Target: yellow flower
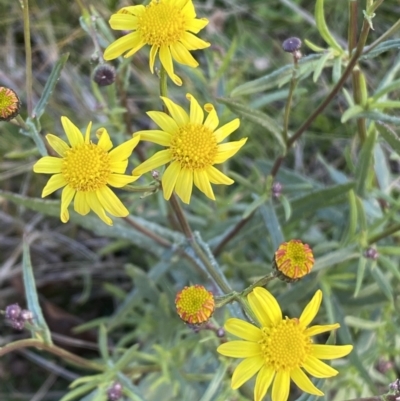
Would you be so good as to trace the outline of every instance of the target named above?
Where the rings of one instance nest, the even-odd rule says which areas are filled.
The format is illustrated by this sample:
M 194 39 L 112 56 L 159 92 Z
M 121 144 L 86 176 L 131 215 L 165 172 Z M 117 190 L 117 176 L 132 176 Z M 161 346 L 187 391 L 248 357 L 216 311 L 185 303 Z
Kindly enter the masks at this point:
M 0 121 L 9 121 L 14 118 L 19 114 L 20 106 L 20 101 L 15 91 L 12 90 L 12 89 L 0 86 Z
M 145 45 L 151 45 L 149 61 L 151 73 L 154 72 L 155 59 L 158 51 L 161 63 L 175 84 L 182 85 L 182 81 L 174 72 L 173 59 L 182 64 L 197 68 L 198 63 L 188 51 L 207 48 L 210 44 L 194 36 L 209 23 L 206 18 L 196 19 L 196 14 L 192 0 L 152 0 L 148 6 L 141 5 L 125 7 L 112 15 L 109 22 L 112 29 L 119 30 L 133 30 L 133 32 L 121 37 L 106 48 L 104 55 L 104 60 L 112 60 L 127 52 L 124 57 L 129 57 L 134 54 Z
M 280 275 L 284 280 L 292 282 L 297 280 L 306 275 L 310 272 L 314 264 L 314 259 L 312 251 L 308 244 L 304 244 L 301 240 L 293 239 L 289 241 L 282 243 L 275 253 L 274 264 L 275 269 L 280 273 Z
M 215 304 L 213 294 L 204 287 L 200 285 L 196 285 L 188 287 L 184 287 L 181 291 L 177 293 L 175 301 L 177 312 L 180 317 L 185 323 L 194 324 L 200 324 L 208 321 L 214 312 Z
M 247 137 L 238 141 L 220 144 L 223 140 L 239 127 L 240 122 L 237 118 L 217 129 L 219 122 L 214 106 L 208 103 L 203 108 L 209 113 L 205 120 L 203 111 L 194 97 L 187 93 L 187 98 L 190 102 L 190 116 L 185 112 L 183 108 L 176 104 L 166 97 L 161 97 L 170 115 L 163 112 L 153 111 L 146 113 L 162 130 L 151 130 L 135 132 L 134 137 L 139 134 L 142 139 L 168 147 L 168 149 L 161 150 L 133 170 L 132 175 L 140 175 L 170 162 L 162 178 L 162 183 L 165 200 L 169 199 L 174 189 L 183 202 L 190 203 L 193 184 L 197 187 L 211 199 L 216 200 L 210 183 L 230 185 L 235 182 L 212 165 L 222 163 L 235 154 L 246 143 Z
M 318 345 L 313 343 L 311 337 L 338 328 L 339 324 L 308 326 L 317 314 L 322 300 L 322 292 L 318 290 L 299 318 L 283 319 L 280 307 L 276 299 L 265 288 L 257 287 L 248 296 L 249 304 L 260 325 L 260 328 L 239 319 L 234 318 L 228 319 L 224 327 L 228 332 L 246 341 L 231 341 L 218 347 L 217 351 L 223 355 L 235 358 L 245 358 L 236 368 L 233 374 L 231 386 L 235 390 L 257 373 L 254 392 L 254 401 L 261 401 L 265 395 L 272 382 L 272 401 L 287 401 L 289 394 L 291 378 L 303 392 L 321 396 L 324 393 L 314 386 L 303 370 L 316 378 L 325 378 L 337 375 L 338 371 L 321 361 L 321 359 L 330 360 L 340 358 L 349 354 L 353 347 L 349 345 L 338 346 L 332 345 Z
M 85 137 L 79 130 L 67 117 L 61 117 L 62 124 L 70 145 L 55 135 L 49 134 L 45 137 L 50 145 L 60 157 L 45 156 L 35 163 L 33 169 L 35 173 L 53 174 L 44 188 L 42 194 L 43 198 L 64 186 L 61 197 L 61 211 L 60 215 L 61 221 L 65 223 L 69 220 L 68 206 L 74 198 L 74 210 L 81 215 L 87 215 L 91 209 L 108 225 L 112 225 L 112 221 L 105 212 L 118 217 L 125 217 L 130 213 L 107 185 L 119 188 L 138 179 L 138 176 L 123 175 L 128 165 L 128 158 L 139 141 L 139 136 L 125 142 L 111 151 L 113 145 L 106 129 L 102 128 L 97 131 L 98 144 L 91 143 L 90 139 L 91 121 L 87 127 Z

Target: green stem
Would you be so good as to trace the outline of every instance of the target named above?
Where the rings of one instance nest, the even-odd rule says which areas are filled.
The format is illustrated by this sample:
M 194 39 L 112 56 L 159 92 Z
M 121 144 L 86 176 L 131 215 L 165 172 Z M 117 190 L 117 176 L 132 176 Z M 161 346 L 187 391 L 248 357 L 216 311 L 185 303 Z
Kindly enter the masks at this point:
M 395 233 L 400 230 L 400 223 L 397 223 L 387 228 L 380 233 L 369 238 L 368 239 L 368 244 L 371 245 L 377 242 L 382 239 L 387 237 Z
M 25 60 L 26 68 L 26 94 L 27 108 L 28 116 L 32 116 L 33 104 L 32 73 L 32 52 L 31 45 L 30 28 L 29 9 L 29 5 L 28 0 L 23 0 L 23 2 L 21 5 L 23 10 L 24 32 L 24 38 L 25 50 L 26 62 Z
M 254 288 L 259 287 L 264 287 L 267 283 L 271 281 L 277 277 L 275 272 L 272 272 L 268 275 L 263 277 L 255 282 L 249 286 L 238 295 L 243 296 L 245 296 L 249 294 Z
M 284 119 L 283 130 L 283 138 L 285 143 L 289 142 L 288 141 L 288 129 L 290 113 L 293 99 L 293 95 L 298 81 L 297 79 L 298 61 L 297 57 L 293 56 L 294 62 L 294 66 L 290 83 L 289 93 L 285 107 Z
M 34 339 L 25 339 L 10 343 L 0 348 L 0 357 L 10 352 L 20 349 L 24 348 L 33 347 L 50 352 L 51 353 L 58 356 L 64 360 L 67 360 L 79 366 L 98 371 L 104 371 L 105 367 L 95 362 L 90 361 L 69 352 L 53 344 L 53 345 L 46 344 L 40 340 Z

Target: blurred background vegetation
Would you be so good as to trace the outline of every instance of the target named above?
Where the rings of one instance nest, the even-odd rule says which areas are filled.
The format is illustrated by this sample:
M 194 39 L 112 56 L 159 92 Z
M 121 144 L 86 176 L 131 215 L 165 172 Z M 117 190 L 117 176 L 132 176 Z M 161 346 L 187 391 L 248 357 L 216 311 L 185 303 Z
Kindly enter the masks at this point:
M 275 135 L 250 114 L 257 110 L 281 127 L 291 74 L 278 78 L 264 88 L 240 92 L 239 85 L 262 77 L 292 62 L 292 55 L 281 50 L 282 41 L 293 35 L 327 49 L 314 23 L 315 0 L 195 1 L 198 16 L 211 20 L 200 36 L 213 45 L 205 51 L 193 52 L 201 65 L 194 70 L 177 65 L 175 69 L 185 82 L 182 88 L 169 85 L 169 96 L 186 107 L 185 93 L 190 92 L 201 102 L 217 104 L 222 123 L 245 116 L 231 139 L 250 137 L 244 149 L 223 168 L 237 181 L 232 187 L 216 187 L 217 202 L 210 202 L 197 191 L 190 206 L 185 207 L 190 224 L 217 255 L 217 260 L 233 288 L 239 291 L 270 272 L 274 252 L 281 241 L 298 238 L 310 244 L 317 261 L 312 273 L 299 283 L 272 282 L 268 288 L 278 298 L 286 315 L 297 317 L 318 287 L 324 291 L 324 302 L 315 323 L 341 322 L 336 342 L 356 345 L 350 357 L 335 364 L 341 375 L 326 381 L 323 387 L 327 399 L 337 401 L 386 392 L 387 385 L 400 375 L 398 298 L 400 289 L 399 253 L 399 147 L 396 142 L 396 109 L 381 110 L 387 117 L 384 135 L 367 144 L 360 142 L 356 119 L 341 120 L 355 89 L 351 79 L 289 152 L 275 180 L 284 186 L 280 198 L 263 197 L 272 165 L 282 150 Z M 69 224 L 59 222 L 59 193 L 52 195 L 53 202 L 45 204 L 38 200 L 48 177 L 33 174 L 32 165 L 40 156 L 33 142 L 12 123 L 1 122 L 0 133 L 0 310 L 15 302 L 27 306 L 22 271 L 30 271 L 22 238 L 29 244 L 31 261 L 41 308 L 55 343 L 64 350 L 110 367 L 107 374 L 98 378 L 95 386 L 75 398 L 85 400 L 105 400 L 105 390 L 117 379 L 139 400 L 251 400 L 253 396 L 251 383 L 236 391 L 230 389 L 230 373 L 235 366 L 215 353 L 220 340 L 215 331 L 238 309 L 225 307 L 214 314 L 211 327 L 197 332 L 182 323 L 175 312 L 174 295 L 185 285 L 199 283 L 218 293 L 209 278 L 190 263 L 191 251 L 160 192 L 146 197 L 120 192 L 123 200 L 131 212 L 131 219 L 115 221 L 111 229 L 92 215 L 83 218 L 72 213 Z M 100 89 L 91 77 L 99 61 L 96 44 L 103 49 L 120 33 L 109 30 L 107 21 L 113 12 L 132 3 L 125 1 L 65 1 L 33 0 L 29 2 L 33 67 L 33 105 L 38 103 L 52 69 L 64 53 L 70 54 L 40 122 L 42 136 L 49 132 L 63 136 L 59 117 L 67 116 L 82 129 L 92 120 L 95 128 L 106 127 L 117 144 L 129 138 L 133 132 L 151 127 L 146 111 L 160 109 L 158 79 L 148 71 L 148 52 L 142 50 L 131 59 L 111 62 L 118 70 L 116 84 Z M 61 400 L 73 380 L 99 372 L 71 364 L 64 358 L 32 348 L 21 348 L 0 358 L 0 400 Z M 0 85 L 14 89 L 22 100 L 21 117 L 27 118 L 26 103 L 24 28 L 20 1 L 0 0 Z M 296 87 L 288 131 L 293 134 L 334 87 L 331 58 L 323 64 L 309 66 Z M 398 77 L 398 46 L 360 61 L 369 96 Z M 325 13 L 328 24 L 338 43 L 347 50 L 348 2 L 325 0 Z M 367 43 L 371 44 L 399 20 L 400 3 L 388 0 L 378 8 Z M 1 346 L 29 336 L 29 331 L 15 331 L 3 321 L 0 332 Z M 227 245 L 220 246 L 225 235 L 246 216 L 249 220 Z M 135 225 L 140 224 L 170 242 L 168 246 L 138 232 Z M 129 170 L 154 149 L 144 143 L 132 158 Z M 357 26 L 362 24 L 365 1 L 358 1 Z M 391 101 L 399 98 L 399 85 L 386 94 Z M 370 130 L 375 118 L 371 113 L 365 121 Z M 303 44 L 302 51 L 305 56 L 315 53 Z M 290 397 L 295 400 L 300 394 L 294 387 Z M 142 185 L 151 181 L 150 175 L 141 179 Z M 348 59 L 340 60 L 343 72 Z M 233 101 L 250 109 L 246 112 Z M 389 40 L 399 40 L 395 33 Z

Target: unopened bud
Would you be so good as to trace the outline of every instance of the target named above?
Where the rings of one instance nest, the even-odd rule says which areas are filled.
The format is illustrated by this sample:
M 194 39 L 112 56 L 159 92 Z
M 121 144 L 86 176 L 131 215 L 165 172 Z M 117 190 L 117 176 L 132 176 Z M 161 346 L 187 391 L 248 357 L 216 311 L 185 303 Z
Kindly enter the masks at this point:
M 12 304 L 7 306 L 5 312 L 5 318 L 11 320 L 11 321 L 15 321 L 19 319 L 21 314 L 21 310 L 20 306 L 16 303 L 17 304 Z
M 19 114 L 20 106 L 20 101 L 15 91 L 12 90 L 12 89 L 0 86 L 0 121 L 9 121 L 14 118 Z
M 374 248 L 370 247 L 364 252 L 364 256 L 369 259 L 376 260 L 378 259 L 379 255 L 378 251 Z
M 295 37 L 293 37 L 286 39 L 282 44 L 282 48 L 285 52 L 292 53 L 296 52 L 297 51 L 301 48 L 302 42 L 299 38 Z
M 119 401 L 122 396 L 122 392 L 123 388 L 121 383 L 117 382 L 114 382 L 107 392 L 108 400 L 111 401 Z
M 101 64 L 96 67 L 93 74 L 93 81 L 97 83 L 100 86 L 106 86 L 110 85 L 115 82 L 116 74 L 115 68 L 111 65 L 105 64 Z

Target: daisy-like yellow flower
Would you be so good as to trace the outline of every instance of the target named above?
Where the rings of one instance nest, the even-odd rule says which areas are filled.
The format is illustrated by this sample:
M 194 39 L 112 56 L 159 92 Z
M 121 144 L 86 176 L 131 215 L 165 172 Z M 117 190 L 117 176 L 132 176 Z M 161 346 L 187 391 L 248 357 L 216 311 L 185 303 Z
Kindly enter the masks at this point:
M 265 288 L 257 287 L 248 296 L 248 302 L 261 327 L 255 326 L 245 321 L 234 318 L 228 319 L 224 327 L 227 331 L 245 341 L 231 341 L 219 346 L 217 350 L 220 354 L 235 358 L 245 358 L 236 368 L 233 374 L 231 385 L 235 390 L 257 373 L 254 392 L 254 401 L 261 401 L 272 383 L 272 401 L 284 401 L 288 400 L 291 379 L 304 392 L 320 396 L 324 395 L 311 381 L 304 372 L 318 378 L 327 378 L 337 375 L 338 371 L 321 361 L 321 359 L 330 360 L 340 358 L 349 354 L 354 346 L 350 345 L 337 346 L 313 344 L 312 336 L 339 328 L 339 323 L 328 325 L 317 325 L 308 327 L 318 312 L 322 299 L 322 292 L 318 290 L 299 318 L 282 318 L 282 312 L 276 299 Z
M 104 52 L 104 60 L 112 60 L 127 52 L 124 57 L 130 57 L 145 45 L 151 45 L 149 61 L 151 73 L 154 72 L 155 59 L 158 52 L 161 63 L 175 84 L 182 85 L 181 79 L 174 73 L 173 60 L 191 67 L 197 67 L 198 63 L 188 51 L 210 47 L 210 43 L 204 41 L 194 36 L 209 23 L 206 18 L 196 19 L 196 14 L 192 0 L 152 0 L 148 6 L 141 5 L 125 7 L 112 15 L 109 22 L 112 29 L 119 30 L 132 30 L 133 32 L 126 35 L 109 45 Z
M 12 89 L 0 86 L 0 121 L 9 121 L 14 118 L 19 114 L 20 106 L 20 101 L 15 91 L 12 90 Z
M 185 204 L 190 202 L 193 184 L 211 199 L 216 200 L 210 183 L 230 185 L 235 182 L 213 166 L 222 163 L 235 154 L 246 143 L 247 137 L 237 141 L 220 144 L 223 140 L 239 127 L 241 121 L 237 118 L 217 129 L 219 122 L 217 114 L 212 104 L 205 104 L 204 109 L 209 113 L 204 121 L 204 112 L 193 95 L 187 94 L 187 98 L 190 102 L 190 114 L 188 115 L 184 109 L 167 98 L 161 97 L 170 115 L 163 112 L 153 111 L 146 113 L 162 130 L 149 130 L 136 132 L 133 136 L 140 135 L 141 139 L 162 145 L 168 148 L 158 152 L 133 170 L 132 175 L 140 175 L 170 162 L 162 178 L 162 186 L 165 199 L 169 199 L 174 189 Z
M 69 219 L 68 206 L 74 198 L 74 210 L 81 215 L 87 215 L 91 209 L 108 225 L 112 225 L 112 221 L 105 212 L 117 217 L 124 217 L 128 215 L 128 211 L 108 185 L 119 188 L 137 180 L 139 176 L 123 175 L 128 165 L 128 159 L 140 139 L 138 136 L 123 143 L 112 150 L 113 145 L 106 129 L 102 128 L 97 131 L 98 143 L 94 144 L 90 141 L 91 121 L 87 127 L 85 137 L 80 131 L 67 117 L 61 117 L 61 122 L 68 139 L 69 144 L 51 133 L 46 136 L 48 143 L 60 157 L 46 156 L 37 161 L 33 167 L 35 173 L 53 174 L 43 189 L 42 198 L 63 187 L 61 198 L 61 210 L 60 217 L 62 222 L 66 223 Z

